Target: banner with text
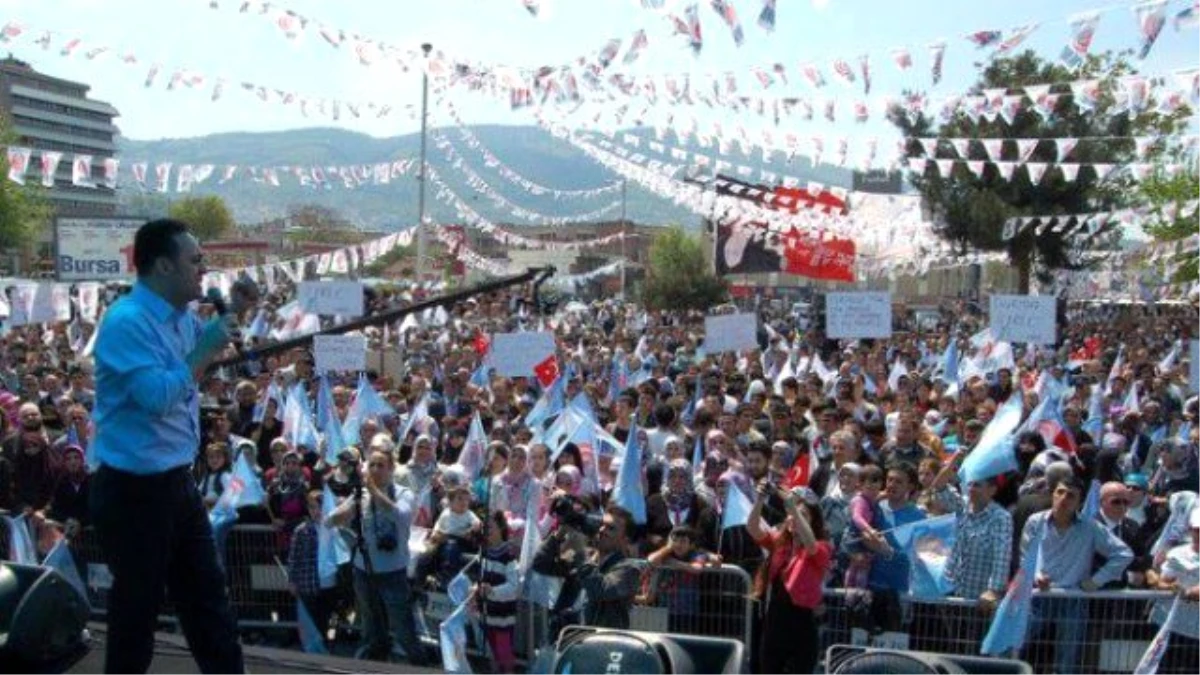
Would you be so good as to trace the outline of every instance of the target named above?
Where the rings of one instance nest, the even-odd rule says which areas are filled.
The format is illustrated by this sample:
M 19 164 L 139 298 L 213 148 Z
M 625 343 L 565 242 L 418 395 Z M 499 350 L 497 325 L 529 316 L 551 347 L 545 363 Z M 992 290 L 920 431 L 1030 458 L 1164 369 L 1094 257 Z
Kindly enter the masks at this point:
M 888 338 L 892 333 L 892 309 L 890 292 L 830 292 L 825 295 L 826 321 L 826 336 L 831 339 Z
M 1057 340 L 1056 321 L 1057 299 L 1053 296 L 1002 295 L 994 294 L 990 296 L 990 320 L 991 334 L 996 340 L 1014 343 L 1026 343 L 1042 345 L 1054 344 Z
M 55 226 L 57 278 L 62 281 L 100 280 L 112 280 L 132 277 L 135 272 L 133 262 L 133 242 L 137 229 L 144 223 L 145 219 L 117 218 L 58 218 Z

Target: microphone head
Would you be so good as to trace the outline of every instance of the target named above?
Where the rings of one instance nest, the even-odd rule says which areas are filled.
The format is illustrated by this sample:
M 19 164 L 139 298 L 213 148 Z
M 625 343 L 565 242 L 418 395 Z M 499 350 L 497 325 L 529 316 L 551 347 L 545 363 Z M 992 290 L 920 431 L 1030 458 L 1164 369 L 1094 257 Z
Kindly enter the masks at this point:
M 205 297 L 205 302 L 213 305 L 219 315 L 224 315 L 227 310 L 226 302 L 219 289 L 215 287 L 210 287 L 207 291 Z

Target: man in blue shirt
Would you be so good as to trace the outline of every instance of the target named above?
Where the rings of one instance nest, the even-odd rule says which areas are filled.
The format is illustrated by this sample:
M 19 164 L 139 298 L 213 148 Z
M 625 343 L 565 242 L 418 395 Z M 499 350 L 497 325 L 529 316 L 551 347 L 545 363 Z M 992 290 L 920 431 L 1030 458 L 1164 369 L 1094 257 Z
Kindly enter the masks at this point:
M 134 236 L 134 262 L 139 277 L 131 292 L 116 302 L 104 315 L 95 344 L 96 396 L 94 454 L 100 465 L 91 485 L 90 506 L 113 581 L 108 606 L 106 672 L 146 672 L 153 656 L 155 620 L 168 586 L 193 656 L 203 672 L 244 672 L 244 664 L 235 620 L 217 556 L 209 518 L 190 471 L 200 443 L 198 380 L 230 338 L 219 318 L 203 326 L 187 305 L 201 296 L 201 280 L 206 270 L 199 244 L 181 221 L 157 220 L 144 224 Z
M 885 521 L 876 528 L 878 535 L 865 537 L 865 545 L 874 552 L 867 584 L 871 592 L 870 630 L 900 631 L 902 618 L 899 596 L 909 590 L 910 562 L 905 550 L 893 534 L 895 528 L 925 519 L 925 515 L 912 500 L 912 496 L 919 487 L 917 468 L 906 462 L 893 462 L 888 465 L 884 490 L 879 503 Z

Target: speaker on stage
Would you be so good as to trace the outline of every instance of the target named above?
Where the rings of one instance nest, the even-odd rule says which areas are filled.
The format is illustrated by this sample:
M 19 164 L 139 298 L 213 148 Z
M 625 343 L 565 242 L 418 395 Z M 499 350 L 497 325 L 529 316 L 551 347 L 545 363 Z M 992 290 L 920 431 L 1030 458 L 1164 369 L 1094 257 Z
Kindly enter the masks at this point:
M 0 662 L 32 671 L 42 671 L 76 657 L 86 648 L 83 637 L 90 610 L 84 598 L 58 571 L 49 568 L 7 563 L 0 564 Z
M 729 674 L 742 672 L 745 657 L 743 644 L 737 640 L 676 634 L 667 634 L 576 626 L 569 626 L 560 632 L 552 673 L 594 673 L 617 672 L 653 675 L 704 673 L 716 673 Z
M 884 674 L 901 673 L 919 675 L 940 675 L 978 674 L 1021 675 L 1030 674 L 1034 671 L 1029 664 L 1019 660 L 902 650 L 883 649 L 840 644 L 829 647 L 826 653 L 826 672 L 831 674 L 854 675 L 871 673 Z

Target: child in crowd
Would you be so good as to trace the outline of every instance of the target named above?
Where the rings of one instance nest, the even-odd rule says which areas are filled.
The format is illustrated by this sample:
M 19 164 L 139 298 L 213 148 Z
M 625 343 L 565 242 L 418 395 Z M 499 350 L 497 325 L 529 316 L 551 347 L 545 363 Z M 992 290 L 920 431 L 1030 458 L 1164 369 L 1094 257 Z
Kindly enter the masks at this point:
M 698 532 L 688 525 L 677 525 L 670 532 L 667 544 L 648 556 L 649 563 L 653 566 L 665 568 L 648 579 L 647 590 L 637 601 L 643 604 L 665 603 L 668 609 L 669 632 L 695 632 L 699 625 L 700 607 L 700 571 L 707 566 L 721 566 L 721 557 L 698 547 Z M 654 588 L 649 588 L 651 582 Z
M 931 517 L 949 514 L 960 514 L 963 508 L 963 499 L 957 490 L 951 485 L 947 483 L 939 483 L 938 478 L 942 471 L 942 462 L 936 458 L 930 457 L 920 461 L 918 474 L 921 487 L 917 500 L 917 505 Z
M 518 576 L 517 558 L 508 542 L 508 523 L 503 511 L 494 511 L 491 515 L 492 520 L 487 531 L 487 540 L 473 593 L 477 610 L 481 613 L 486 637 L 499 672 L 512 674 L 515 669 L 514 640 L 516 621 L 516 602 L 520 588 Z
M 850 519 L 842 542 L 849 556 L 849 562 L 844 579 L 844 587 L 851 590 L 866 590 L 872 562 L 872 553 L 865 544 L 865 538 L 878 536 L 877 526 L 884 521 L 878 501 L 884 482 L 884 473 L 878 466 L 868 465 L 862 468 L 859 490 L 850 501 L 849 507 Z
M 472 540 L 482 531 L 482 522 L 470 509 L 472 491 L 466 485 L 452 487 L 447 494 L 448 508 L 442 511 L 427 539 L 425 552 L 419 557 L 417 567 L 417 579 L 425 579 L 435 572 L 440 580 L 447 580 L 459 571 L 465 563 L 464 556 L 475 551 L 475 544 Z

